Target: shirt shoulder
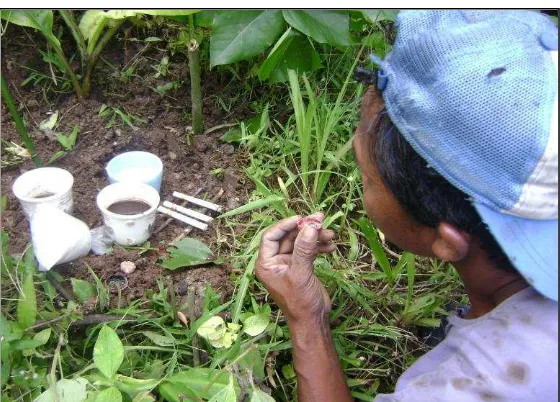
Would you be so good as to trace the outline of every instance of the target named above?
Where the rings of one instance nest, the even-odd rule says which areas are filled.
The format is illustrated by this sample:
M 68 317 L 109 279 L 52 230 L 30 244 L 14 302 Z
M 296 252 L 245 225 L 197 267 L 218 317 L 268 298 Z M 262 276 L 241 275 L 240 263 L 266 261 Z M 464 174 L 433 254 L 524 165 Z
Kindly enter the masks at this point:
M 432 350 L 422 357 L 401 376 L 394 394 L 377 396 L 375 402 L 414 401 L 535 401 L 558 401 L 558 303 L 538 295 L 533 289 L 527 289 L 506 300 L 491 312 L 482 317 L 472 320 L 464 320 L 457 317 L 450 317 L 451 328 L 446 339 Z

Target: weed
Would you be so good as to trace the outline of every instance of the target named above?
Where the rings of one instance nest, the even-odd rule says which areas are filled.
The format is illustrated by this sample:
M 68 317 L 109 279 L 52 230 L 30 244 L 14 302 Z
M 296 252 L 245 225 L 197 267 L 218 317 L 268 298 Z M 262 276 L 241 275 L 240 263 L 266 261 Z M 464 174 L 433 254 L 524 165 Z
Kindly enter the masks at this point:
M 135 131 L 139 129 L 133 124 L 134 122 L 141 123 L 146 123 L 141 117 L 135 115 L 119 109 L 119 108 L 107 106 L 106 104 L 102 104 L 99 110 L 98 114 L 103 117 L 107 117 L 108 121 L 104 128 L 111 128 L 115 126 L 117 119 L 120 119 L 121 123 L 125 124 Z

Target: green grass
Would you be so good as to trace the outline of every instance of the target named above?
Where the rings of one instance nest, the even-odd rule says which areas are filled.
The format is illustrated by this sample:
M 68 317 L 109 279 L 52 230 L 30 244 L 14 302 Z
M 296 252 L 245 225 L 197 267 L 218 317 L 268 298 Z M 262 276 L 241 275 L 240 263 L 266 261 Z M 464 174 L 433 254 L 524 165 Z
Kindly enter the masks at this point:
M 266 391 L 277 401 L 295 401 L 295 377 L 292 364 L 290 334 L 283 318 L 253 274 L 260 237 L 268 225 L 286 216 L 324 211 L 325 225 L 337 233 L 335 254 L 317 258 L 316 273 L 326 286 L 333 302 L 331 317 L 333 338 L 353 396 L 358 400 L 371 401 L 378 392 L 390 392 L 400 374 L 427 349 L 415 334 L 415 325 L 438 326 L 443 304 L 463 297 L 457 275 L 448 264 L 399 252 L 386 243 L 383 236 L 367 219 L 363 210 L 360 178 L 355 161 L 350 152 L 352 136 L 357 123 L 362 87 L 351 82 L 347 62 L 343 73 L 329 72 L 337 83 L 291 73 L 287 88 L 292 112 L 278 121 L 269 103 L 259 102 L 257 118 L 241 123 L 236 138 L 247 161 L 246 176 L 255 185 L 249 203 L 224 214 L 220 220 L 220 235 L 214 251 L 232 264 L 235 289 L 224 304 L 210 287 L 204 293 L 201 318 L 194 317 L 192 304 L 178 305 L 166 282 L 159 280 L 157 291 L 148 291 L 145 300 L 137 300 L 127 306 L 105 289 L 101 281 L 91 269 L 89 284 L 73 280 L 73 295 L 77 302 L 61 302 L 51 281 L 65 279 L 53 274 L 50 279 L 37 271 L 30 248 L 21 256 L 11 256 L 7 234 L 2 235 L 2 401 L 31 401 L 52 387 L 74 387 L 76 396 L 83 387 L 90 399 L 108 395 L 128 401 L 181 400 L 178 395 L 183 394 L 186 400 L 225 400 L 228 392 L 240 397 Z M 226 318 L 221 325 L 209 329 L 203 324 L 216 315 Z M 189 327 L 183 324 L 176 311 L 183 311 Z M 90 322 L 101 314 L 111 320 Z M 110 119 L 123 118 L 115 112 Z M 213 344 L 228 345 L 217 349 Z

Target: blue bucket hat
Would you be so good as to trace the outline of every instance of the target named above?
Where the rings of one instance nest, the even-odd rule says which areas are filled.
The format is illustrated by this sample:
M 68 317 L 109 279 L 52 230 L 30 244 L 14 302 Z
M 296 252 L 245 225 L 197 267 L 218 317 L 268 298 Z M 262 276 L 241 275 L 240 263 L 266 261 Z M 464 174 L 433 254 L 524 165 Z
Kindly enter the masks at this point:
M 372 60 L 380 66 L 377 83 L 392 121 L 410 144 L 427 162 L 451 183 L 471 197 L 473 204 L 514 266 L 538 292 L 558 302 L 558 29 L 545 15 L 531 11 L 513 11 L 425 10 L 421 11 L 402 11 L 397 18 L 397 36 L 391 53 L 383 61 L 372 55 Z

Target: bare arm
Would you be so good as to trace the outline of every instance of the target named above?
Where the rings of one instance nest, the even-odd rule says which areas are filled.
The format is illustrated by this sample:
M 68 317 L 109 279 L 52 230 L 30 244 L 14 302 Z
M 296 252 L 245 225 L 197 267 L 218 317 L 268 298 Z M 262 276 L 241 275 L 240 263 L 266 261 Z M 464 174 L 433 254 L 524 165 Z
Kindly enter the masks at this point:
M 298 385 L 298 402 L 343 402 L 352 401 L 343 372 L 340 365 L 339 359 L 333 344 L 330 329 L 327 323 L 310 323 L 290 327 L 292 338 L 295 370 L 297 375 Z
M 298 402 L 343 402 L 352 401 L 336 351 L 334 347 L 328 322 L 328 314 L 331 308 L 331 301 L 323 285 L 313 273 L 313 264 L 318 252 L 328 253 L 334 251 L 334 245 L 330 243 L 335 234 L 331 231 L 308 226 L 298 233 L 297 224 L 299 217 L 292 217 L 281 221 L 274 225 L 263 234 L 256 270 L 257 277 L 265 286 L 286 317 L 292 338 L 295 370 L 298 382 Z M 315 217 L 322 222 L 322 213 Z

